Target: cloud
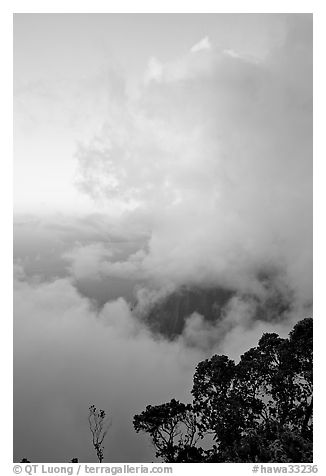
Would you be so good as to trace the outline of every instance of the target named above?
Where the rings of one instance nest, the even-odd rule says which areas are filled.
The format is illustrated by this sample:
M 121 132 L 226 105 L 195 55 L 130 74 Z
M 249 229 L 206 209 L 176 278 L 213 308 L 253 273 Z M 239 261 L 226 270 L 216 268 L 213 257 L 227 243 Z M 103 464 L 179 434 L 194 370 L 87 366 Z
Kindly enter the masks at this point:
M 74 276 L 78 279 L 86 278 L 100 279 L 103 260 L 110 259 L 113 255 L 113 251 L 109 249 L 101 242 L 95 242 L 90 244 L 81 246 L 82 245 L 77 245 L 70 251 L 67 252 L 62 256 L 66 259 L 72 262 L 71 271 Z
M 224 354 L 237 361 L 240 355 L 247 351 L 250 347 L 255 346 L 264 332 L 277 333 L 283 337 L 286 337 L 289 331 L 298 321 L 298 315 L 302 314 L 302 309 L 293 309 L 288 311 L 281 321 L 277 322 L 269 322 L 257 319 L 257 311 L 258 303 L 250 297 L 240 296 L 234 296 L 223 309 L 223 313 L 221 319 L 216 322 L 208 322 L 205 317 L 195 312 L 187 319 L 185 328 L 182 334 L 179 338 L 181 345 L 193 347 L 199 349 L 204 353 L 215 354 Z M 303 313 L 303 318 L 308 316 Z
M 206 50 L 211 48 L 212 47 L 210 42 L 207 36 L 206 36 L 193 46 L 191 47 L 190 51 L 194 53 L 202 50 Z
M 78 279 L 85 277 L 96 278 L 100 276 L 100 262 L 113 258 L 121 260 L 136 252 L 145 245 L 148 238 L 148 233 L 144 228 L 140 229 L 142 223 L 122 222 L 118 223 L 107 216 L 100 214 L 88 214 L 84 216 L 77 216 L 66 214 L 43 217 L 18 215 L 14 220 L 14 260 L 22 263 L 26 274 L 30 276 L 37 275 L 47 280 L 56 277 L 61 277 L 73 274 Z M 66 263 L 71 263 L 70 268 Z
M 153 80 L 159 81 L 161 78 L 163 69 L 163 65 L 160 63 L 161 62 L 154 57 L 149 60 L 149 61 L 147 69 L 145 73 L 144 80 L 145 78 L 145 83 L 147 83 Z
M 284 284 L 293 290 L 294 296 L 303 302 L 312 299 L 312 33 L 310 16 L 289 16 L 285 40 L 259 61 L 219 51 L 213 47 L 195 55 L 190 53 L 170 63 L 154 63 L 155 80 L 145 84 L 136 100 L 122 100 L 118 114 L 108 115 L 101 134 L 90 143 L 79 148 L 79 189 L 108 201 L 108 209 L 118 203 L 125 207 L 124 219 L 136 222 L 138 216 L 151 232 L 147 250 L 118 265 L 106 263 L 105 267 L 108 273 L 136 272 L 161 285 L 198 283 L 217 284 L 246 292 L 260 293 L 261 287 L 256 276 L 267 270 L 276 270 Z
M 51 462 L 68 461 L 73 457 L 78 457 L 83 461 L 96 461 L 92 446 L 87 421 L 88 407 L 93 404 L 107 411 L 113 422 L 105 443 L 105 461 L 148 462 L 153 460 L 153 450 L 147 438 L 136 434 L 132 426 L 133 415 L 142 411 L 147 404 L 160 404 L 174 397 L 186 402 L 191 400 L 192 377 L 197 363 L 215 352 L 228 354 L 235 359 L 267 330 L 279 331 L 285 336 L 291 328 L 291 320 L 276 326 L 252 321 L 252 302 L 236 298 L 230 303 L 222 321 L 216 324 L 209 324 L 198 314 L 189 317 L 184 333 L 174 342 L 154 337 L 148 330 L 131 312 L 129 306 L 123 298 L 106 303 L 100 312 L 95 312 L 89 300 L 79 295 L 69 279 L 63 278 L 48 282 L 28 281 L 22 269 L 18 267 L 14 283 L 14 339 L 15 343 L 14 370 L 14 460 L 18 461 L 24 456 L 35 462 Z
M 132 425 L 133 414 L 143 410 L 146 404 L 162 402 L 174 397 L 187 400 L 195 364 L 199 359 L 199 352 L 181 349 L 177 344 L 153 339 L 131 314 L 128 305 L 122 298 L 106 304 L 99 314 L 95 313 L 86 298 L 80 296 L 68 279 L 59 279 L 52 282 L 33 284 L 20 279 L 15 281 L 15 305 L 14 410 L 15 460 L 26 456 L 33 461 L 68 461 L 73 457 L 79 457 L 85 461 L 95 461 L 87 423 L 88 406 L 93 403 L 111 413 L 114 422 L 105 446 L 106 459 L 110 461 L 152 461 L 152 448 L 134 432 Z
M 235 358 L 257 342 L 263 331 L 279 332 L 284 337 L 299 318 L 306 317 L 312 298 L 312 34 L 310 15 L 288 17 L 287 36 L 263 59 L 244 57 L 232 50 L 220 51 L 205 39 L 182 57 L 170 62 L 150 61 L 143 83 L 135 96 L 126 95 L 124 79 L 116 75 L 108 85 L 110 101 L 100 106 L 105 118 L 101 127 L 96 124 L 94 136 L 78 146 L 79 174 L 76 187 L 96 201 L 107 204 L 107 217 L 93 215 L 81 219 L 57 218 L 17 224 L 18 257 L 15 273 L 14 431 L 16 460 L 27 457 L 34 461 L 68 461 L 73 457 L 94 461 L 87 424 L 87 409 L 92 403 L 112 413 L 113 424 L 104 453 L 109 461 L 152 461 L 152 447 L 132 429 L 132 417 L 148 404 L 158 404 L 173 398 L 188 401 L 195 364 L 216 352 Z M 189 315 L 182 334 L 172 342 L 154 336 L 136 317 L 136 311 L 146 309 L 183 285 L 232 289 L 235 293 L 223 309 L 222 318 L 216 323 L 207 322 L 199 313 Z M 291 307 L 283 315 L 284 321 L 269 323 L 259 318 L 259 310 L 268 314 L 268 303 L 275 303 L 279 297 L 291 300 Z M 113 282 L 117 282 L 121 297 L 123 282 L 129 280 L 137 298 L 137 310 L 132 312 L 126 298 L 113 299 Z M 90 289 L 90 281 L 97 290 L 103 284 L 101 307 L 95 308 L 91 300 L 77 292 L 85 281 Z

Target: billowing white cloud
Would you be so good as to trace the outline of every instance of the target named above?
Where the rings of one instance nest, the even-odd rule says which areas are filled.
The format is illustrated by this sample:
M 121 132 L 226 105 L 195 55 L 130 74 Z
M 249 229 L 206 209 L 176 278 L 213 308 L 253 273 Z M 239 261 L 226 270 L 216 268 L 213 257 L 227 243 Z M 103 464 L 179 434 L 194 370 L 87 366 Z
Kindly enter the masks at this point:
M 155 80 L 145 85 L 135 101 L 122 100 L 118 114 L 108 115 L 102 134 L 88 146 L 81 147 L 78 153 L 80 167 L 79 188 L 107 200 L 109 210 L 111 203 L 122 202 L 130 210 L 123 216 L 136 222 L 138 216 L 152 230 L 147 251 L 131 258 L 127 265 L 106 264 L 107 273 L 128 273 L 137 268 L 136 272 L 162 284 L 217 283 L 243 291 L 260 292 L 259 284 L 255 278 L 259 272 L 271 269 L 278 272 L 281 280 L 294 291 L 295 296 L 304 301 L 312 298 L 312 34 L 310 17 L 289 17 L 285 41 L 259 61 L 223 53 L 211 47 L 198 55 L 188 54 L 172 63 L 160 64 Z
M 108 260 L 113 256 L 113 251 L 104 246 L 104 244 L 100 242 L 95 242 L 90 244 L 81 246 L 82 245 L 77 245 L 70 251 L 67 252 L 62 256 L 66 259 L 72 262 L 71 271 L 74 276 L 78 279 L 86 278 L 94 278 L 96 279 L 101 277 L 101 271 L 102 265 L 105 259 Z

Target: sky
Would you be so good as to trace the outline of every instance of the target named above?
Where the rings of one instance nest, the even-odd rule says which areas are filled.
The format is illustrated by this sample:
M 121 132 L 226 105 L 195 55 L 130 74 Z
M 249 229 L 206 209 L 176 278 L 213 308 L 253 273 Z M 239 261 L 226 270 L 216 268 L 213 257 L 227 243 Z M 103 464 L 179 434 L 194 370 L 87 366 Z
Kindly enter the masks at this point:
M 256 343 L 263 332 L 276 332 L 285 337 L 296 322 L 312 313 L 312 14 L 14 14 L 14 461 L 26 457 L 33 461 L 68 461 L 74 457 L 94 462 L 87 422 L 87 410 L 91 403 L 110 412 L 113 423 L 107 438 L 105 453 L 107 461 L 153 461 L 153 449 L 148 440 L 133 431 L 132 418 L 149 404 L 159 404 L 174 398 L 189 402 L 195 364 L 215 353 L 225 353 L 235 359 Z M 188 316 L 182 333 L 174 339 L 154 334 L 142 317 L 153 303 L 164 304 L 164 298 L 178 293 L 184 286 L 203 290 L 214 288 L 232 290 L 232 296 L 223 310 L 223 319 L 211 324 L 198 312 Z M 268 310 L 277 297 L 288 304 L 284 313 L 271 319 L 258 318 L 258 309 Z

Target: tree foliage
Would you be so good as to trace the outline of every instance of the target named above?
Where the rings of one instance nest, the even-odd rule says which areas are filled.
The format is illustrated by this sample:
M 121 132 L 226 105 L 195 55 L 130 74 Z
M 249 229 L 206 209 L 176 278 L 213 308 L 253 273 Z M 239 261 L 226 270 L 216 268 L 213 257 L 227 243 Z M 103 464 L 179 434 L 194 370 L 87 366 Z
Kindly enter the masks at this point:
M 143 413 L 134 417 L 134 426 L 137 432 L 142 431 L 149 433 L 156 449 L 156 456 L 168 461 L 181 462 L 197 457 L 196 453 L 197 451 L 196 444 L 200 437 L 198 430 L 197 419 L 190 404 L 186 405 L 173 399 L 168 403 L 156 406 L 148 405 Z
M 237 364 L 225 355 L 215 355 L 198 364 L 193 378 L 192 403 L 186 405 L 175 400 L 156 406 L 147 406 L 145 411 L 134 417 L 134 427 L 137 432 L 143 431 L 149 434 L 156 450 L 156 456 L 167 462 L 312 462 L 312 411 L 313 407 L 312 392 L 313 379 L 312 334 L 312 318 L 307 318 L 297 323 L 286 340 L 271 332 L 262 335 L 257 346 L 252 348 L 243 355 Z

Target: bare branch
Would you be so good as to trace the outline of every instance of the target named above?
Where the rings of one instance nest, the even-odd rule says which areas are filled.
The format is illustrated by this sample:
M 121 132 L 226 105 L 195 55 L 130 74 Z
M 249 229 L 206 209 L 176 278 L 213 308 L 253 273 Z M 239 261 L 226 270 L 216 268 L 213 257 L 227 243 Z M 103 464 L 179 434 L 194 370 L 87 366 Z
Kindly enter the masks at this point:
M 111 419 L 107 417 L 105 411 L 100 409 L 99 410 L 93 405 L 89 407 L 89 414 L 88 419 L 89 425 L 92 435 L 92 443 L 96 452 L 100 464 L 103 460 L 104 454 L 103 450 L 104 448 L 103 444 L 102 444 L 107 433 L 112 424 Z

